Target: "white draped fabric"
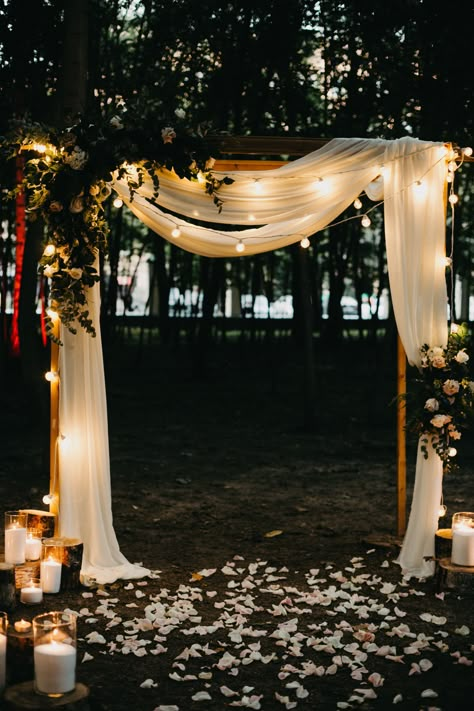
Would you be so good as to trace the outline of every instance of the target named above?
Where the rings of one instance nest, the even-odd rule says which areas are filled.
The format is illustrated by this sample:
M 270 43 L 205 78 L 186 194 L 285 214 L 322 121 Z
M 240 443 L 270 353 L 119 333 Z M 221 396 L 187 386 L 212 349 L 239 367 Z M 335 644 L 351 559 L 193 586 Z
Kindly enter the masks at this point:
M 384 194 L 388 265 L 394 310 L 400 335 L 410 362 L 418 365 L 418 350 L 422 344 L 445 345 L 447 336 L 445 268 L 444 260 L 446 153 L 445 145 L 405 138 L 393 142 L 374 139 L 335 139 L 319 150 L 277 169 L 256 172 L 215 173 L 216 178 L 231 177 L 235 182 L 218 190 L 223 205 L 220 213 L 199 183 L 180 179 L 165 170 L 160 176 L 160 194 L 154 202 L 151 182 L 146 181 L 131 201 L 125 181 L 115 180 L 113 187 L 128 206 L 146 225 L 163 237 L 189 251 L 210 257 L 236 257 L 236 245 L 241 241 L 247 255 L 281 248 L 313 235 L 334 221 L 364 189 L 371 198 L 378 199 Z M 61 350 L 60 429 L 66 439 L 60 440 L 61 504 L 61 535 L 80 537 L 84 542 L 83 576 L 102 581 L 146 575 L 146 569 L 129 564 L 119 551 L 112 520 L 106 408 L 100 334 L 94 339 L 80 331 L 74 336 L 63 332 L 64 346 Z M 424 577 L 427 573 L 423 557 L 430 554 L 436 526 L 435 514 L 440 503 L 441 463 L 435 454 L 425 461 L 419 453 L 414 497 L 408 530 L 400 558 L 404 572 Z M 99 333 L 98 292 L 95 288 L 91 295 L 94 325 Z M 172 231 L 178 227 L 181 233 L 173 238 Z M 228 228 L 241 225 L 243 230 Z

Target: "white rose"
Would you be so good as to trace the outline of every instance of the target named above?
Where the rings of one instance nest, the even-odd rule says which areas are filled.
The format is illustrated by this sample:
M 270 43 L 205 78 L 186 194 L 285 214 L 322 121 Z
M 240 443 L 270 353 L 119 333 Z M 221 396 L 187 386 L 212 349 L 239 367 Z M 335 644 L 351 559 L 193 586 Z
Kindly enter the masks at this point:
M 433 426 L 438 428 L 442 428 L 446 424 L 450 422 L 452 418 L 451 417 L 451 416 L 439 414 L 433 417 L 430 421 Z
M 429 354 L 430 358 L 434 358 L 436 357 L 443 356 L 444 352 L 442 347 L 434 347 L 429 350 Z
M 469 356 L 466 352 L 464 348 L 456 354 L 455 359 L 458 363 L 462 364 L 468 362 L 469 360 Z
M 124 126 L 122 121 L 119 116 L 113 116 L 110 120 L 110 126 L 115 129 L 119 130 L 123 129 Z
M 72 268 L 68 270 L 68 272 L 72 278 L 72 279 L 77 280 L 79 280 L 82 276 L 83 270 L 80 268 Z
M 162 129 L 161 134 L 163 141 L 163 143 L 172 143 L 173 139 L 176 138 L 176 133 L 172 127 L 166 127 Z
M 424 407 L 426 409 L 431 412 L 435 412 L 439 410 L 439 402 L 435 398 L 431 398 L 427 400 L 426 401 Z
M 446 364 L 445 358 L 441 355 L 436 355 L 431 360 L 433 367 L 440 369 L 445 368 Z
M 443 384 L 443 390 L 446 395 L 450 396 L 454 395 L 459 392 L 460 385 L 458 381 L 451 379 L 450 380 L 446 380 Z

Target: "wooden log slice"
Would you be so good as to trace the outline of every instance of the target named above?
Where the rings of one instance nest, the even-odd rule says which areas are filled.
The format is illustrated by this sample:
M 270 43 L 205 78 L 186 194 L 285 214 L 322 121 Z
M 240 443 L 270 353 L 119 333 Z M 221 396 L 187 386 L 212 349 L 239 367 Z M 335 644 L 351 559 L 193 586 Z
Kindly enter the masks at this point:
M 6 708 L 12 711 L 18 709 L 26 709 L 38 711 L 60 708 L 64 711 L 89 711 L 90 707 L 88 702 L 89 692 L 89 688 L 83 684 L 77 683 L 74 690 L 57 698 L 52 698 L 38 694 L 35 690 L 33 681 L 27 681 L 7 688 L 4 697 L 4 701 Z
M 44 542 L 44 550 L 50 549 L 54 559 L 62 563 L 60 591 L 77 589 L 80 585 L 80 574 L 82 565 L 83 551 L 83 543 L 78 539 L 62 537 L 54 537 Z
M 438 560 L 444 558 L 451 558 L 452 540 L 452 529 L 450 528 L 448 529 L 438 529 L 435 534 L 435 558 Z
M 27 514 L 27 528 L 37 529 L 41 532 L 41 537 L 46 538 L 53 537 L 55 533 L 56 521 L 56 515 L 47 511 L 32 509 L 24 509 L 20 511 Z
M 455 590 L 469 596 L 474 596 L 474 566 L 459 566 L 452 563 L 450 558 L 443 558 L 438 561 L 438 566 L 436 583 L 436 587 L 439 592 L 446 590 Z

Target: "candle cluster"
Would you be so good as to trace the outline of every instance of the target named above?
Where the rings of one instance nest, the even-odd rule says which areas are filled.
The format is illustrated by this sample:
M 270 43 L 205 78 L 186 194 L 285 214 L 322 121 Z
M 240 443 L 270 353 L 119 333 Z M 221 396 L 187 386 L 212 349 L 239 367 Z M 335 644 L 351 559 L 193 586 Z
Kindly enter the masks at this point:
M 34 561 L 40 559 L 42 547 L 41 531 L 37 529 L 27 528 L 28 520 L 28 516 L 26 512 L 16 511 L 7 511 L 5 515 L 5 562 L 17 565 L 25 563 L 25 561 Z

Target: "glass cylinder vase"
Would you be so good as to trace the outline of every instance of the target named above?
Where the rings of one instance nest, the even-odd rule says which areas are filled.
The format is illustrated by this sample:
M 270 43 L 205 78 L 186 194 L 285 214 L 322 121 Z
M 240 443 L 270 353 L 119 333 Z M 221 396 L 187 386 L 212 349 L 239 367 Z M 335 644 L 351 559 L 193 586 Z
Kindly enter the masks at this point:
M 4 525 L 5 545 L 5 562 L 13 564 L 23 564 L 25 561 L 25 548 L 27 533 L 27 514 L 19 511 L 8 511 L 4 513 L 5 521 Z
M 51 697 L 59 697 L 75 689 L 76 659 L 76 617 L 73 613 L 54 611 L 33 617 L 35 692 Z
M 452 522 L 452 547 L 451 562 L 456 565 L 467 567 L 474 567 L 474 512 L 458 512 L 453 515 Z
M 61 552 L 58 548 L 55 539 L 42 539 L 42 551 L 40 567 L 40 573 L 41 585 L 44 593 L 57 593 L 60 591 L 62 567 L 61 558 L 60 559 Z

